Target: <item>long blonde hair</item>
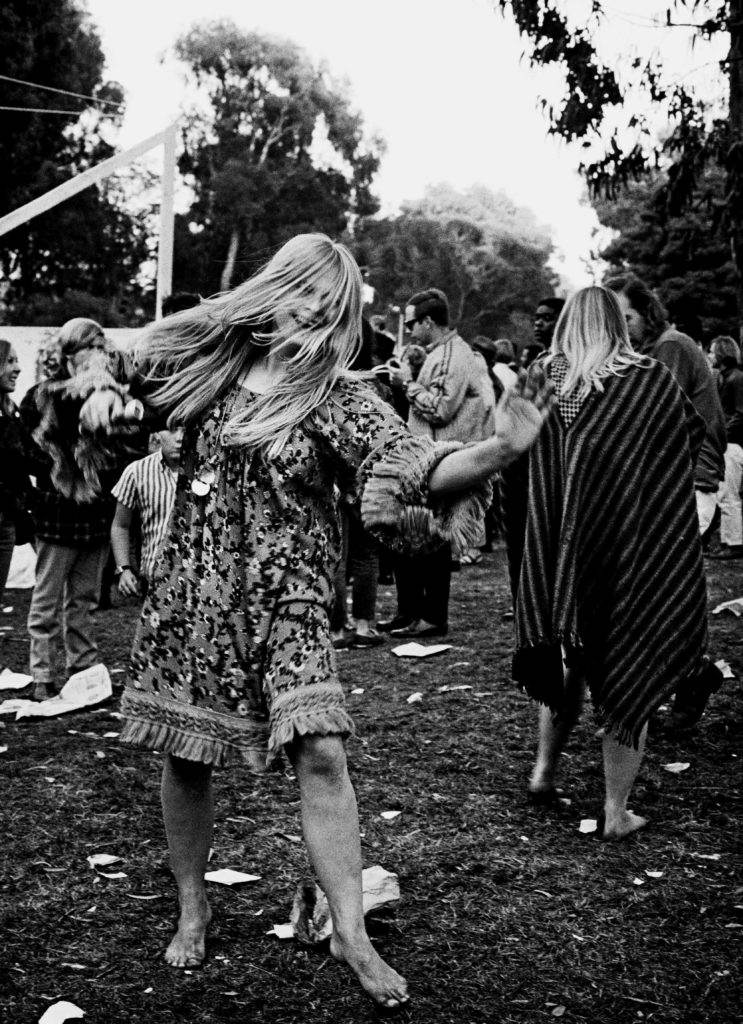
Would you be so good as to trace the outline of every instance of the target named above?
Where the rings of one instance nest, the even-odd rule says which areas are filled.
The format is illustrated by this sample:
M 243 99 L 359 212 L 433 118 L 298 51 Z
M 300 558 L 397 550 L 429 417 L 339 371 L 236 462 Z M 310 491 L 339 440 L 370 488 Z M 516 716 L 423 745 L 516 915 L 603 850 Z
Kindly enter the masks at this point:
M 264 449 L 274 456 L 283 448 L 293 428 L 316 410 L 327 398 L 339 377 L 345 374 L 361 343 L 362 276 L 349 249 L 321 234 L 303 234 L 289 240 L 259 272 L 235 289 L 155 323 L 143 333 L 133 357 L 145 374 L 145 383 L 153 386 L 149 400 L 157 407 L 170 409 L 169 426 L 191 422 L 231 388 L 254 359 L 268 348 L 283 356 L 283 374 L 268 394 L 257 396 L 250 408 L 232 418 L 224 427 L 225 443 Z M 303 296 L 322 296 L 322 307 L 311 320 L 298 319 Z M 277 315 L 293 320 L 291 331 L 280 330 L 276 323 Z
M 612 375 L 619 375 L 631 366 L 649 366 L 648 358 L 639 354 L 632 348 L 625 320 L 615 294 L 609 289 L 599 286 L 591 286 L 579 290 L 568 299 L 557 321 L 546 364 L 561 354 L 567 359 L 568 371 L 560 390 L 564 396 L 576 391 L 578 397 L 585 397 L 593 387 L 603 392 L 603 379 Z

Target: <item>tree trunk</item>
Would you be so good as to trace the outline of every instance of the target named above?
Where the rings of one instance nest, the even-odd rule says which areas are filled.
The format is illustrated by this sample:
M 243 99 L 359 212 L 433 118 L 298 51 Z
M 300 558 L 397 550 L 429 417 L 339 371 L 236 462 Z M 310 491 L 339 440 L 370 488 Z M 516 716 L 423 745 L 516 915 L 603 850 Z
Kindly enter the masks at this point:
M 730 228 L 732 252 L 737 271 L 737 284 L 739 335 L 743 344 L 743 0 L 730 0 L 730 10 L 729 19 L 731 39 L 729 58 L 730 97 L 729 120 L 730 143 L 727 156 L 727 166 Z
M 240 228 L 236 225 L 233 229 L 230 240 L 227 255 L 220 282 L 220 291 L 224 292 L 230 289 L 235 267 L 236 260 L 240 238 Z

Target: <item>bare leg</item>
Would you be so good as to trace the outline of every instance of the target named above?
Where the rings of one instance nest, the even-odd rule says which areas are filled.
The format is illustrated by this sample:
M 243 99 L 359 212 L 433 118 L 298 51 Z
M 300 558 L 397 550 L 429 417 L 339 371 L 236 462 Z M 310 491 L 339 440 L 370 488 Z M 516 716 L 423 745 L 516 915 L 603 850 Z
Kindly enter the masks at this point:
M 362 908 L 361 872 L 362 868 L 356 797 L 347 771 L 345 751 L 340 736 L 304 736 L 299 738 L 292 752 L 300 788 L 303 828 L 309 856 L 320 885 L 327 896 L 333 923 L 331 954 L 349 964 L 364 989 L 375 1002 L 391 1010 L 407 1001 L 407 983 L 377 953 L 366 934 Z
M 542 706 L 539 710 L 539 733 L 537 757 L 528 788 L 531 793 L 545 793 L 554 789 L 559 758 L 578 719 L 583 703 L 585 686 L 582 681 L 568 676 L 566 705 L 557 717 L 549 708 Z
M 648 820 L 627 809 L 627 802 L 643 756 L 647 729 L 647 724 L 642 731 L 637 749 L 619 744 L 611 735 L 606 735 L 603 740 L 603 751 L 605 782 L 605 816 L 604 839 L 621 839 L 646 825 Z
M 166 755 L 163 771 L 161 793 L 163 815 L 169 849 L 171 867 L 177 883 L 180 912 L 178 928 L 165 954 L 166 963 L 174 967 L 192 967 L 201 965 L 205 955 L 205 933 L 212 914 L 207 901 L 204 878 L 213 832 L 213 798 L 210 767 L 198 762 L 191 762 Z

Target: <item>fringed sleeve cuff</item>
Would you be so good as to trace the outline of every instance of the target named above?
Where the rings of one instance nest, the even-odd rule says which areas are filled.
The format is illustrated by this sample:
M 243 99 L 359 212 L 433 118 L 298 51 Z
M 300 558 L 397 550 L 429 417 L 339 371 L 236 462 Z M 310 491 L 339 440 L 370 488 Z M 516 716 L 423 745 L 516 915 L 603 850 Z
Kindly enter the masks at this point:
M 492 498 L 492 482 L 486 481 L 469 490 L 436 498 L 428 493 L 428 479 L 443 457 L 465 446 L 455 442 L 433 442 L 424 438 L 410 437 L 371 453 L 360 468 L 362 521 L 367 530 L 386 546 L 402 553 L 422 552 L 435 549 L 448 540 L 456 555 L 481 542 L 481 528 Z

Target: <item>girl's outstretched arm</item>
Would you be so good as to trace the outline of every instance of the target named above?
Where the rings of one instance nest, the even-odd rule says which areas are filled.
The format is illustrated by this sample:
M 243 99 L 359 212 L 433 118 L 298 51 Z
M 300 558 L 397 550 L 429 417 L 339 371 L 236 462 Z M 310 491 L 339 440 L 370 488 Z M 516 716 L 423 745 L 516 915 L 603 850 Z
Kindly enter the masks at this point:
M 427 481 L 430 495 L 439 495 L 467 489 L 487 479 L 508 465 L 529 449 L 536 440 L 555 403 L 554 386 L 542 376 L 535 378 L 523 373 L 514 387 L 503 394 L 496 408 L 495 434 L 491 438 L 447 455 L 437 464 Z

